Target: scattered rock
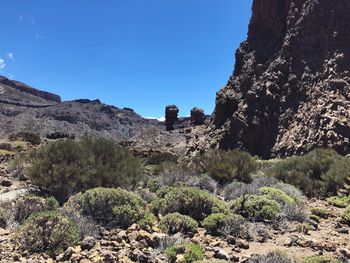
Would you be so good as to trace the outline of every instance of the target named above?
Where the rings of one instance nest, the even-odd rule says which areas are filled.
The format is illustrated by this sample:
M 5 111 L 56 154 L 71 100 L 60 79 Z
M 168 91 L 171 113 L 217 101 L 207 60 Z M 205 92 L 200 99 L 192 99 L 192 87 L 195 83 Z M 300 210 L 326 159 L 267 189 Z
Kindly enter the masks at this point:
M 95 246 L 96 242 L 95 238 L 90 236 L 86 236 L 80 244 L 82 250 L 89 250 L 93 248 Z
M 2 180 L 1 182 L 1 186 L 5 187 L 9 187 L 12 186 L 13 183 L 11 181 L 7 180 Z

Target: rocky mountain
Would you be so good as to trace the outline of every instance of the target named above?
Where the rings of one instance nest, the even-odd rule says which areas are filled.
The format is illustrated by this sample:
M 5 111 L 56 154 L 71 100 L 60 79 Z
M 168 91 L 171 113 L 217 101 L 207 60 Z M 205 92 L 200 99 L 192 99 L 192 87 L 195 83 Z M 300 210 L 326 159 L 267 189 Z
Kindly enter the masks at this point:
M 5 137 L 12 133 L 23 131 L 29 131 L 38 133 L 43 137 L 53 137 L 60 135 L 75 137 L 80 137 L 85 135 L 94 136 L 100 136 L 114 139 L 124 145 L 132 148 L 142 154 L 147 154 L 148 151 L 167 150 L 170 146 L 174 152 L 183 147 L 184 137 L 181 133 L 175 131 L 171 133 L 166 132 L 164 124 L 155 120 L 144 119 L 132 110 L 127 108 L 123 109 L 101 103 L 99 100 L 89 100 L 83 99 L 61 102 L 61 98 L 54 94 L 38 90 L 22 83 L 10 80 L 4 77 L 0 77 L 0 136 Z
M 316 147 L 331 147 L 343 154 L 349 154 L 350 124 L 350 34 L 350 2 L 346 0 L 254 0 L 252 9 L 253 13 L 249 26 L 248 36 L 236 52 L 236 62 L 233 74 L 224 88 L 217 93 L 216 104 L 211 127 L 203 144 L 196 148 L 218 147 L 224 149 L 239 148 L 264 158 L 305 153 Z

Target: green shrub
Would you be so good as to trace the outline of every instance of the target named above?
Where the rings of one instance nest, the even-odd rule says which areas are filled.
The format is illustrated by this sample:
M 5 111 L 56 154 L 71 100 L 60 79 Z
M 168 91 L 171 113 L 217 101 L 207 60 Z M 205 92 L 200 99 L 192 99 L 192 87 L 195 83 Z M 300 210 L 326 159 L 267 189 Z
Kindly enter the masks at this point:
M 332 216 L 332 212 L 329 210 L 322 208 L 311 208 L 310 210 L 312 214 L 313 214 L 321 218 L 327 219 L 325 218 L 328 218 L 331 214 Z
M 22 140 L 26 142 L 28 142 L 33 145 L 40 145 L 41 141 L 40 135 L 36 133 L 30 132 L 17 132 L 19 133 L 11 134 L 9 137 L 10 140 L 13 141 L 21 139 Z
M 192 243 L 186 243 L 178 245 L 177 245 L 170 247 L 165 251 L 168 261 L 171 263 L 179 262 L 180 263 L 191 263 L 198 260 L 203 260 L 204 256 L 204 254 L 203 250 L 199 245 Z M 182 259 L 179 261 L 177 261 L 177 256 L 179 255 L 183 255 Z
M 338 207 L 344 208 L 350 205 L 350 196 L 334 196 L 327 198 L 327 202 L 331 205 Z
M 317 149 L 312 151 L 304 156 L 296 156 L 287 158 L 276 163 L 272 168 L 268 170 L 268 174 L 284 182 L 295 186 L 299 188 L 308 196 L 328 195 L 326 194 L 330 189 L 331 181 L 336 179 L 332 178 L 330 173 L 326 178 L 325 175 L 332 165 L 338 160 L 342 158 L 335 151 L 327 149 Z M 332 191 L 336 191 L 336 189 L 332 189 Z
M 152 165 L 159 165 L 162 163 L 166 162 L 170 162 L 177 163 L 178 157 L 175 155 L 171 153 L 167 152 L 155 152 L 157 153 L 152 153 L 151 156 L 149 156 L 147 160 L 147 164 Z
M 282 205 L 291 204 L 295 204 L 295 200 L 284 192 L 278 189 L 271 187 L 263 187 L 259 189 L 262 194 L 266 196 L 270 199 L 277 201 L 278 203 Z
M 328 194 L 333 195 L 337 194 L 337 191 L 343 187 L 345 182 L 345 179 L 349 177 L 350 179 L 350 159 L 346 158 L 339 158 L 341 159 L 336 159 L 329 168 L 322 176 L 326 190 Z
M 31 179 L 32 183 L 54 196 L 61 202 L 66 201 L 71 195 L 87 189 L 101 186 L 106 187 L 129 187 L 135 185 L 139 180 L 141 176 L 141 162 L 127 151 L 119 146 L 115 142 L 105 139 L 85 139 L 80 142 L 76 142 L 71 140 L 62 140 L 40 147 L 29 155 L 29 160 L 31 165 L 28 171 L 29 178 Z
M 341 215 L 341 221 L 346 224 L 350 225 L 350 205 L 346 208 L 345 209 Z
M 302 263 L 341 263 L 341 261 L 329 256 L 325 256 L 315 255 L 316 256 L 307 257 L 303 259 Z
M 92 218 L 97 223 L 107 227 L 120 227 L 125 228 L 138 221 L 144 219 L 148 212 L 146 202 L 135 194 L 122 189 L 102 188 L 97 188 L 86 191 L 85 193 L 80 193 L 71 197 L 64 206 L 66 209 L 74 209 L 84 216 Z
M 157 220 L 157 217 L 152 213 L 147 211 L 146 213 L 145 211 L 143 218 L 136 222 L 142 228 L 147 228 L 148 226 L 152 226 L 156 224 Z
M 235 200 L 232 205 L 234 212 L 238 213 L 245 217 L 253 219 L 257 221 L 273 220 L 278 219 L 282 211 L 280 206 L 278 202 L 272 200 L 265 196 L 253 195 L 246 197 L 242 197 Z
M 153 209 L 156 213 L 160 213 L 164 215 L 177 212 L 184 215 L 187 215 L 198 221 L 202 221 L 204 218 L 213 213 L 228 213 L 228 208 L 225 202 L 219 199 L 215 196 L 205 191 L 192 187 L 178 187 L 176 188 L 172 188 L 164 197 L 159 199 L 152 204 Z
M 43 212 L 32 214 L 19 229 L 16 234 L 16 238 L 22 248 L 30 250 L 32 252 L 44 252 L 52 256 L 62 252 L 69 246 L 75 245 L 79 238 L 79 233 L 75 224 L 68 218 L 59 214 L 58 212 L 52 211 L 48 212 Z
M 198 225 L 197 221 L 188 216 L 179 214 L 180 213 L 170 213 L 172 214 L 167 214 L 161 221 L 161 229 L 169 234 L 174 234 L 179 232 L 184 233 L 192 232 L 193 233 L 197 231 Z
M 14 205 L 14 218 L 17 222 L 21 223 L 30 216 L 30 215 L 34 213 L 47 211 L 51 211 L 55 210 L 59 208 L 59 205 L 56 199 L 52 197 L 48 198 L 45 198 L 36 196 L 26 196 L 17 200 Z
M 270 252 L 266 255 L 254 255 L 249 259 L 244 262 L 248 263 L 290 263 L 294 262 L 291 258 L 290 259 L 286 253 L 282 251 L 277 250 L 275 251 Z
M 221 227 L 226 224 L 228 217 L 228 215 L 223 213 L 213 213 L 204 219 L 202 223 L 203 227 L 210 233 L 215 235 L 219 235 Z
M 253 172 L 257 170 L 257 164 L 255 160 L 247 153 L 236 150 L 229 151 L 227 152 L 219 150 L 211 150 L 205 154 L 202 158 L 201 163 L 202 169 L 211 176 L 215 180 L 222 184 L 230 183 L 236 180 L 241 182 L 250 183 L 252 179 L 250 175 Z

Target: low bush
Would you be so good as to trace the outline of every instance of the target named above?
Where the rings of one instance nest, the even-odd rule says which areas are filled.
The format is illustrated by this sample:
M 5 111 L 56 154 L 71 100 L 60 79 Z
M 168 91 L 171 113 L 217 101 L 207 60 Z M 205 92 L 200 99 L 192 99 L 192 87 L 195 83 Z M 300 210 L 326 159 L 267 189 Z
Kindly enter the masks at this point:
M 350 205 L 348 206 L 346 207 L 348 208 L 344 208 L 346 209 L 342 212 L 341 217 L 341 221 L 346 224 L 350 225 Z
M 39 212 L 49 211 L 53 211 L 59 208 L 59 205 L 56 199 L 52 197 L 48 198 L 46 198 L 35 196 L 26 196 L 17 200 L 14 205 L 14 220 L 20 223 L 21 223 L 31 215 L 31 214 Z
M 271 187 L 263 187 L 259 189 L 261 193 L 262 194 L 270 199 L 277 201 L 278 203 L 282 205 L 293 204 L 295 203 L 294 199 L 281 190 Z
M 324 186 L 326 190 L 328 195 L 336 195 L 339 189 L 340 189 L 344 186 L 346 178 L 350 178 L 350 159 L 346 158 L 339 158 L 334 161 L 326 172 L 322 175 L 322 179 L 324 182 Z
M 192 232 L 193 233 L 197 231 L 198 225 L 197 221 L 188 216 L 179 214 L 180 213 L 174 213 L 170 214 L 167 214 L 161 221 L 161 229 L 169 234 L 174 234 L 179 232 L 184 233 Z
M 289 258 L 287 254 L 285 252 L 281 251 L 272 251 L 274 252 L 270 252 L 266 255 L 260 255 L 254 256 L 246 261 L 248 263 L 291 263 L 293 262 L 291 258 Z
M 306 257 L 304 258 L 302 262 L 303 263 L 341 263 L 341 261 L 329 256 L 325 256 L 315 255 L 316 256 Z
M 233 201 L 232 206 L 234 212 L 240 214 L 245 217 L 258 221 L 265 221 L 278 220 L 281 215 L 282 211 L 281 207 L 278 202 L 272 200 L 265 196 L 253 195 L 252 196 L 242 197 L 237 199 Z
M 317 196 L 326 196 L 337 191 L 339 186 L 338 181 L 344 176 L 335 172 L 340 172 L 333 166 L 343 158 L 334 151 L 327 149 L 317 149 L 312 151 L 304 156 L 296 156 L 287 158 L 276 163 L 272 168 L 268 170 L 268 174 L 284 182 L 295 186 L 301 189 L 308 197 Z
M 191 263 L 195 261 L 202 260 L 204 259 L 204 252 L 202 248 L 198 245 L 193 243 L 185 243 L 183 244 L 177 245 L 170 247 L 165 251 L 168 261 L 171 263 L 180 262 L 178 263 Z M 178 254 L 183 256 L 181 260 L 179 261 L 177 259 Z
M 204 171 L 213 178 L 221 184 L 230 183 L 234 181 L 240 181 L 246 183 L 252 182 L 251 173 L 257 170 L 257 163 L 248 153 L 235 150 L 230 151 L 226 152 L 221 150 L 211 150 L 204 155 L 201 160 L 201 166 Z
M 309 231 L 313 230 L 313 227 L 308 223 L 301 223 L 297 225 L 296 228 L 297 231 L 302 233 L 307 234 L 309 233 Z
M 53 256 L 64 251 L 68 246 L 72 246 L 78 241 L 79 237 L 78 229 L 77 228 L 73 221 L 66 217 L 59 214 L 58 212 L 52 211 L 48 212 L 43 212 L 32 214 L 18 230 L 16 234 L 16 239 L 23 249 L 27 249 L 31 252 L 43 252 Z
M 313 214 L 321 218 L 324 218 L 325 219 L 332 215 L 332 211 L 328 210 L 324 208 L 311 208 L 310 210 L 312 214 Z
M 210 233 L 214 235 L 220 235 L 221 233 L 221 228 L 225 225 L 227 221 L 229 216 L 227 214 L 221 213 L 213 213 L 204 219 L 202 223 L 203 227 Z
M 128 188 L 133 186 L 138 182 L 142 175 L 141 162 L 129 152 L 119 146 L 115 142 L 105 139 L 85 139 L 80 142 L 76 142 L 71 140 L 62 140 L 40 147 L 29 155 L 29 161 L 31 165 L 28 171 L 28 175 L 32 182 L 43 190 L 54 196 L 62 203 L 68 199 L 71 195 L 90 188 L 99 187 L 124 187 Z
M 184 215 L 187 215 L 198 221 L 202 221 L 204 218 L 213 213 L 228 213 L 228 208 L 225 202 L 219 199 L 215 196 L 205 191 L 192 187 L 176 187 L 171 189 L 163 197 L 155 201 L 152 206 L 155 213 L 160 213 L 164 215 L 177 212 Z
M 152 165 L 158 165 L 165 162 L 170 162 L 177 163 L 178 159 L 179 158 L 175 155 L 171 153 L 167 152 L 154 152 L 156 153 L 152 153 L 147 159 L 147 164 Z
M 350 196 L 332 196 L 328 198 L 327 197 L 327 202 L 331 205 L 338 207 L 344 208 L 350 205 Z
M 29 143 L 33 145 L 40 145 L 41 141 L 40 135 L 36 133 L 30 132 L 17 132 L 19 133 L 11 134 L 9 137 L 10 140 L 13 141 L 19 140 L 19 139 Z
M 143 219 L 147 213 L 147 203 L 135 194 L 122 189 L 102 188 L 95 188 L 82 193 L 80 193 L 71 197 L 63 207 L 67 209 L 74 209 L 82 215 L 93 219 L 97 223 L 107 227 L 120 227 L 125 228 L 138 221 Z

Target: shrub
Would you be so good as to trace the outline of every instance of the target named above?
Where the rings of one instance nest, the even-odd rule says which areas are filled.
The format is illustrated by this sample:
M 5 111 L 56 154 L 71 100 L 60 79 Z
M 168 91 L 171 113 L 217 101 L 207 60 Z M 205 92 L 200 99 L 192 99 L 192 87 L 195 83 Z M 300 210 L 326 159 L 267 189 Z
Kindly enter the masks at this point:
M 341 158 L 335 151 L 327 149 L 317 149 L 312 151 L 304 156 L 296 156 L 287 158 L 276 163 L 272 168 L 268 170 L 268 174 L 286 183 L 291 184 L 299 188 L 308 196 L 326 195 L 329 190 L 331 180 L 331 175 L 325 176 L 326 173 L 335 161 L 341 159 Z M 327 177 L 326 181 L 323 180 Z
M 300 190 L 296 187 L 290 184 L 287 184 L 282 182 L 278 182 L 274 184 L 271 186 L 282 191 L 288 195 L 288 196 L 292 197 L 295 202 L 298 203 L 302 203 L 306 201 L 307 199 L 303 194 L 301 190 Z
M 203 227 L 210 233 L 216 235 L 220 235 L 221 233 L 221 227 L 223 227 L 226 223 L 228 219 L 228 215 L 223 213 L 213 213 L 204 219 L 202 223 Z
M 87 191 L 84 193 L 80 193 L 71 197 L 64 206 L 66 209 L 74 209 L 82 215 L 88 217 L 90 217 L 97 223 L 107 227 L 127 227 L 136 222 L 143 219 L 147 212 L 147 204 L 138 196 L 132 193 L 122 189 L 102 188 L 96 188 Z
M 277 201 L 279 204 L 283 205 L 290 204 L 294 204 L 295 202 L 293 198 L 289 196 L 284 192 L 278 189 L 271 187 L 264 187 L 260 188 L 261 195 L 262 194 L 266 196 L 270 199 Z
M 297 225 L 296 228 L 297 231 L 305 234 L 308 234 L 310 230 L 313 230 L 312 226 L 308 223 L 301 223 Z
M 184 233 L 192 232 L 193 233 L 197 231 L 198 225 L 197 221 L 188 216 L 179 214 L 180 213 L 171 213 L 173 214 L 168 214 L 162 219 L 161 224 L 161 228 L 166 232 L 169 234 L 174 234 L 179 232 Z
M 350 204 L 343 212 L 341 215 L 341 221 L 346 224 L 350 225 Z
M 303 222 L 307 220 L 307 210 L 304 204 L 301 204 L 296 203 L 292 204 L 288 204 L 283 207 L 283 216 L 287 219 L 292 221 L 296 221 Z
M 41 141 L 40 135 L 36 133 L 30 132 L 17 132 L 19 133 L 9 135 L 9 139 L 12 141 L 18 140 L 20 139 L 26 142 L 28 142 L 33 145 L 40 145 Z
M 204 256 L 204 254 L 203 250 L 199 245 L 192 243 L 183 243 L 185 244 L 177 245 L 170 247 L 165 251 L 168 261 L 172 263 L 176 262 L 183 263 L 190 263 L 199 260 L 203 260 Z M 183 255 L 183 256 L 182 260 L 178 261 L 177 260 L 177 255 L 180 255 L 179 254 Z
M 152 165 L 158 165 L 165 162 L 170 162 L 177 163 L 178 157 L 175 155 L 171 153 L 167 152 L 154 152 L 156 153 L 152 153 L 151 156 L 149 156 L 147 160 L 147 164 Z
M 270 252 L 266 255 L 260 255 L 254 256 L 246 261 L 248 262 L 246 263 L 292 263 L 292 261 L 287 255 L 287 254 L 281 251 L 272 251 L 274 252 Z
M 197 188 L 189 187 L 178 187 L 170 190 L 166 195 L 155 202 L 152 206 L 155 212 L 160 213 L 164 215 L 169 213 L 173 213 L 177 212 L 181 214 L 190 216 L 194 219 L 200 221 L 209 215 L 213 213 L 227 213 L 228 209 L 224 201 L 222 201 L 215 196 L 205 191 L 201 190 Z
M 341 263 L 341 261 L 333 258 L 333 257 L 328 256 L 324 256 L 314 255 L 316 256 L 307 257 L 303 259 L 302 263 Z
M 241 214 L 242 216 L 250 218 L 257 221 L 274 220 L 278 219 L 282 211 L 279 203 L 264 196 L 252 195 L 253 196 L 243 197 L 239 198 L 234 201 L 232 206 L 235 212 Z
M 58 212 L 51 211 L 49 212 L 42 212 L 31 215 L 19 229 L 16 235 L 16 238 L 23 249 L 27 249 L 33 252 L 44 252 L 52 256 L 62 252 L 69 246 L 74 245 L 78 241 L 79 237 L 78 230 L 75 224 L 68 218 L 59 214 Z
M 349 177 L 350 179 L 350 160 L 347 158 L 339 158 L 341 159 L 336 159 L 329 168 L 322 176 L 322 178 L 324 182 L 327 193 L 333 195 L 337 194 L 337 191 L 343 187 L 345 182 L 345 179 Z
M 19 199 L 15 202 L 14 209 L 14 218 L 17 222 L 21 223 L 26 219 L 32 214 L 34 213 L 47 211 L 51 211 L 55 210 L 59 208 L 59 205 L 56 199 L 52 197 L 48 198 L 46 198 L 35 196 L 26 196 Z
M 213 178 L 221 184 L 230 183 L 235 180 L 247 183 L 251 182 L 252 179 L 250 174 L 257 170 L 257 164 L 253 158 L 247 153 L 236 150 L 229 151 L 227 152 L 219 150 L 211 150 L 206 153 L 202 158 L 202 169 L 206 172 Z
M 350 196 L 334 196 L 327 198 L 327 202 L 331 205 L 338 207 L 344 208 L 350 205 Z
M 331 214 L 332 216 L 332 212 L 329 210 L 322 208 L 311 208 L 310 210 L 312 214 L 313 214 L 321 218 L 327 219 L 325 218 L 328 218 Z
M 70 195 L 74 194 L 87 189 L 101 186 L 106 187 L 129 187 L 134 185 L 139 181 L 141 174 L 141 164 L 139 160 L 131 155 L 127 150 L 123 149 L 114 142 L 106 139 L 85 139 L 80 142 L 76 142 L 71 140 L 63 140 L 51 143 L 41 147 L 31 153 L 29 159 L 31 165 L 28 171 L 28 175 L 33 183 L 57 198 L 61 202 L 66 201 Z

